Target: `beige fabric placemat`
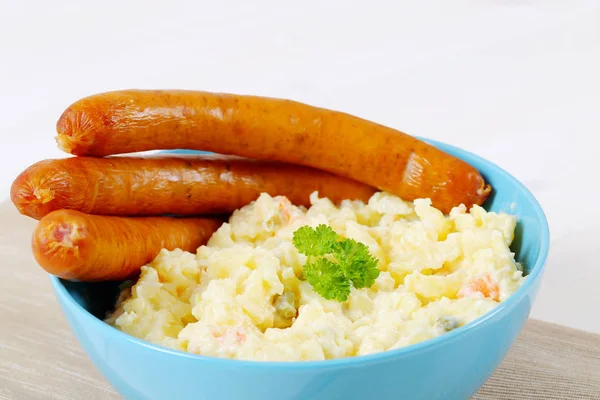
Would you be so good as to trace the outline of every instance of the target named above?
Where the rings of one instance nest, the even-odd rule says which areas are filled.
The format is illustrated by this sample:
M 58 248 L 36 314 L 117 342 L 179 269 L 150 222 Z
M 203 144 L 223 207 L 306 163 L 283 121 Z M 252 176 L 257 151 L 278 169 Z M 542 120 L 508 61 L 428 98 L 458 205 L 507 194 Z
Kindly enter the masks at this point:
M 0 204 L 0 253 L 2 257 L 0 264 L 0 400 L 111 400 L 120 398 L 94 367 L 80 347 L 68 327 L 54 297 L 47 274 L 35 262 L 30 251 L 30 238 L 36 221 L 19 215 L 10 203 Z M 530 320 L 521 336 L 497 371 L 473 399 L 479 400 L 498 399 L 541 400 L 600 399 L 600 336 L 538 321 Z

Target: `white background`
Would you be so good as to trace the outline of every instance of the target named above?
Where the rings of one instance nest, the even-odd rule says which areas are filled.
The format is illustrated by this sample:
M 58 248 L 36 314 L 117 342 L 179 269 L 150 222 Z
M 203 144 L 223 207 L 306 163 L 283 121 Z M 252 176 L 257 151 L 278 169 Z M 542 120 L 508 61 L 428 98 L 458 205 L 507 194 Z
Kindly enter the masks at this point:
M 600 1 L 354 1 L 124 1 L 0 1 L 0 138 L 0 199 L 6 199 L 11 182 L 22 169 L 43 158 L 62 157 L 54 142 L 55 122 L 70 102 L 100 91 L 131 88 L 176 88 L 278 96 L 348 112 L 413 134 L 446 141 L 476 153 L 500 165 L 525 183 L 542 204 L 549 219 L 552 233 L 551 254 L 543 285 L 532 317 L 600 333 L 600 261 L 599 156 L 600 114 Z

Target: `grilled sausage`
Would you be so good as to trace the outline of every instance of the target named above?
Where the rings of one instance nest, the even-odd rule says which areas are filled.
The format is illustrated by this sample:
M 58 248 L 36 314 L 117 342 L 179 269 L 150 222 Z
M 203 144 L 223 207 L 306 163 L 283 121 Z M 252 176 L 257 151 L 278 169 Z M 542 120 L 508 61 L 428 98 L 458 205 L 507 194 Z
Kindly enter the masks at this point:
M 160 90 L 126 90 L 98 94 L 79 100 L 67 108 L 57 122 L 57 143 L 62 150 L 75 155 L 102 156 L 158 149 L 191 149 L 299 164 L 331 172 L 392 193 L 408 201 L 418 198 L 430 198 L 434 206 L 446 213 L 461 203 L 468 207 L 485 202 L 491 190 L 477 170 L 467 163 L 405 133 L 347 114 L 287 100 L 262 97 L 194 91 Z
M 11 188 L 11 200 L 22 214 L 38 219 L 52 211 L 60 209 L 72 209 L 91 214 L 110 215 L 152 215 L 175 214 L 181 215 L 228 214 L 256 199 L 263 191 L 273 196 L 284 195 L 295 205 L 310 206 L 309 197 L 313 190 L 337 203 L 345 199 L 367 201 L 376 190 L 370 186 L 322 171 L 302 166 L 230 156 L 197 155 L 191 156 L 174 156 L 126 157 L 95 158 L 91 157 L 73 157 L 40 161 L 32 165 L 17 177 Z
M 161 249 L 173 250 L 179 248 L 185 251 L 194 252 L 209 239 L 224 220 L 217 218 L 193 218 L 143 217 L 137 218 L 90 215 L 73 210 L 58 210 L 50 213 L 40 220 L 32 236 L 32 248 L 34 256 L 39 265 L 49 273 L 65 279 L 84 281 L 101 281 L 126 279 L 135 275 L 141 267 L 155 258 Z

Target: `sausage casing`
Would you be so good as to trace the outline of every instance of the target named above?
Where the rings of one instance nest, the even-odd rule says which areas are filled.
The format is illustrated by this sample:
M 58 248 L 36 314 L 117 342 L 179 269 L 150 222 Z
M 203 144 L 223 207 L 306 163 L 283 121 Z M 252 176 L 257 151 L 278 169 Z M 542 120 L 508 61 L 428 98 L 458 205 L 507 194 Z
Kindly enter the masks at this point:
M 158 149 L 195 149 L 309 166 L 353 179 L 394 194 L 408 201 L 418 198 L 430 198 L 434 206 L 447 213 L 453 206 L 482 204 L 492 189 L 473 166 L 403 132 L 350 115 L 288 100 L 252 96 L 180 90 L 124 90 L 99 94 L 81 99 L 68 107 L 57 122 L 57 141 L 60 148 L 69 153 L 77 155 L 100 156 Z
M 38 219 L 52 211 L 60 209 L 73 209 L 91 214 L 133 216 L 174 214 L 183 215 L 228 214 L 256 199 L 263 191 L 273 196 L 284 195 L 295 205 L 310 206 L 309 197 L 313 190 L 337 203 L 345 199 L 367 201 L 376 190 L 370 186 L 320 170 L 296 165 L 250 159 L 233 156 L 197 155 L 161 156 L 144 157 L 73 157 L 40 161 L 29 167 L 16 178 L 11 188 L 11 198 L 15 206 L 22 214 Z
M 126 279 L 135 275 L 143 265 L 153 260 L 163 248 L 170 250 L 179 248 L 185 251 L 195 252 L 201 245 L 205 244 L 222 223 L 223 219 L 215 218 L 125 217 L 90 215 L 73 210 L 57 210 L 48 214 L 39 221 L 32 237 L 32 250 L 37 263 L 48 272 L 64 279 L 84 281 L 101 281 Z

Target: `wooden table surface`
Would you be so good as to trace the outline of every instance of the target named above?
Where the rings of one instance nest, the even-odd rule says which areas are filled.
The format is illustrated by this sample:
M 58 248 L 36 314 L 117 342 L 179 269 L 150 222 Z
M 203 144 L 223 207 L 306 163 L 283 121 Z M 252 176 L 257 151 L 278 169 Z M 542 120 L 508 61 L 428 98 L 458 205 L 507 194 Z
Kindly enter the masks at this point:
M 89 360 L 70 331 L 54 297 L 48 276 L 34 261 L 29 248 L 29 239 L 36 221 L 18 215 L 10 203 L 0 204 L 0 254 L 4 255 L 0 268 L 0 400 L 46 400 L 50 399 L 73 400 L 108 400 L 120 398 Z M 521 336 L 499 369 L 474 398 L 478 400 L 489 399 L 542 399 L 547 400 L 600 399 L 600 336 L 531 319 Z

